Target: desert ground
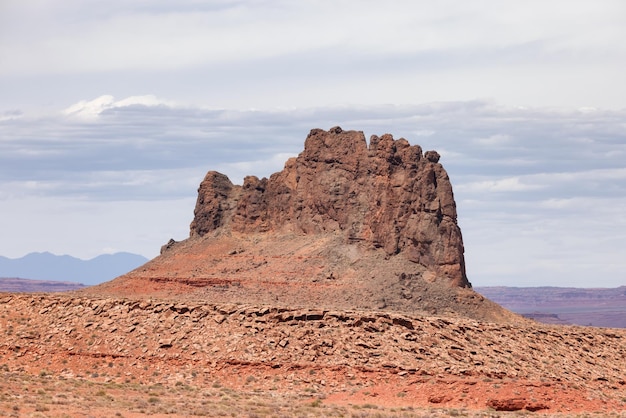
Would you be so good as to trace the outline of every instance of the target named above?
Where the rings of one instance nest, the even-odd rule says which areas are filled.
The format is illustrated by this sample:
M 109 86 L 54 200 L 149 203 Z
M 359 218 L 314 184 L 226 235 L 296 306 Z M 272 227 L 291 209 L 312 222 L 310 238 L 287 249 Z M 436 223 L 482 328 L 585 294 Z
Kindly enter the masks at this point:
M 98 298 L 77 292 L 58 294 L 0 294 L 0 416 L 116 416 L 135 417 L 139 416 L 358 417 L 413 417 L 446 416 L 490 417 L 523 416 L 626 416 L 626 330 L 537 324 L 513 325 L 479 322 L 469 319 L 373 312 L 281 309 L 267 306 L 215 305 L 150 298 Z

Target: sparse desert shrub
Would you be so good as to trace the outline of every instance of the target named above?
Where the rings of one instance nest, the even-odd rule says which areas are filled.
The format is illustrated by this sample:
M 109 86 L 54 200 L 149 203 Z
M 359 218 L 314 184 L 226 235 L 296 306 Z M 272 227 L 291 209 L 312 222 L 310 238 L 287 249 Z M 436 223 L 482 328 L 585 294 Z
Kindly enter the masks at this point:
M 38 404 L 35 408 L 35 411 L 40 412 L 44 412 L 49 411 L 49 407 L 45 405 Z

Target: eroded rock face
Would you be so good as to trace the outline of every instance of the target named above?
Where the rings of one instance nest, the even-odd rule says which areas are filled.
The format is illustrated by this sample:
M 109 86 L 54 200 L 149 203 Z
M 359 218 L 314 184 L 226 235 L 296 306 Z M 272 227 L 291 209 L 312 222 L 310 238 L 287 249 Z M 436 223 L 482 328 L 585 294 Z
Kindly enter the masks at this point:
M 248 233 L 288 230 L 297 233 L 312 234 L 338 232 L 344 235 L 346 242 L 358 242 L 373 248 L 382 248 L 388 256 L 401 256 L 435 271 L 440 278 L 460 287 L 471 287 L 465 272 L 463 241 L 457 221 L 456 207 L 449 177 L 439 161 L 439 153 L 430 150 L 424 154 L 418 145 L 411 146 L 404 138 L 396 140 L 389 134 L 371 137 L 369 147 L 361 131 L 344 131 L 337 126 L 328 131 L 313 129 L 306 138 L 304 151 L 297 157 L 287 161 L 283 170 L 263 179 L 251 176 L 245 178 L 243 186 L 233 185 L 227 177 L 219 173 L 209 172 L 200 186 L 190 236 L 201 236 L 221 228 L 230 228 L 234 231 Z
M 202 182 L 198 190 L 198 197 L 194 213 L 194 219 L 191 224 L 191 236 L 197 235 L 201 236 L 226 224 L 230 218 L 236 202 L 234 196 L 238 194 L 238 187 L 232 184 L 227 176 L 215 171 L 209 171 Z

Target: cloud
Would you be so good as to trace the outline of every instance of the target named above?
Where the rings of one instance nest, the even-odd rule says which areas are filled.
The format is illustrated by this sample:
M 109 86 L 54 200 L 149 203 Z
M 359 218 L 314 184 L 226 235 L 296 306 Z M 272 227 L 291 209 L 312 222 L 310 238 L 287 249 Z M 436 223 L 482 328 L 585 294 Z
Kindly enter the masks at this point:
M 525 184 L 520 177 L 512 177 L 501 179 L 476 182 L 462 185 L 462 186 L 457 188 L 457 191 L 459 188 L 463 191 L 468 192 L 507 192 L 530 191 L 540 189 L 544 187 L 540 185 Z
M 11 106 L 27 97 L 26 104 L 54 102 L 60 95 L 72 99 L 95 97 L 105 91 L 118 96 L 149 94 L 232 108 L 270 108 L 276 106 L 315 107 L 342 104 L 406 103 L 491 98 L 507 104 L 623 107 L 624 87 L 619 82 L 626 59 L 626 29 L 619 18 L 626 11 L 623 2 L 607 0 L 592 3 L 580 1 L 522 2 L 505 6 L 495 0 L 476 2 L 446 1 L 335 2 L 325 1 L 181 1 L 174 4 L 114 0 L 96 4 L 65 0 L 55 1 L 54 5 L 36 0 L 25 0 L 4 6 L 0 18 L 0 90 L 4 91 L 0 106 Z
M 172 103 L 157 99 L 154 95 L 132 96 L 119 101 L 115 101 L 114 97 L 110 95 L 104 95 L 89 101 L 83 100 L 68 107 L 63 112 L 66 116 L 77 117 L 87 119 L 93 119 L 102 113 L 108 110 L 140 106 L 138 107 L 173 106 Z
M 494 134 L 484 138 L 479 138 L 475 139 L 475 142 L 480 145 L 493 146 L 500 146 L 505 145 L 511 141 L 511 136 L 504 134 Z
M 301 149 L 301 142 L 311 128 L 341 125 L 346 129 L 364 130 L 366 136 L 390 132 L 421 144 L 424 149 L 439 149 L 446 159 L 446 167 L 453 173 L 458 172 L 456 192 L 534 192 L 541 190 L 561 196 L 573 187 L 584 188 L 587 193 L 601 193 L 600 183 L 607 190 L 622 191 L 624 171 L 622 158 L 626 148 L 622 126 L 624 112 L 608 111 L 583 112 L 509 108 L 486 101 L 454 102 L 399 106 L 338 106 L 326 108 L 296 108 L 270 111 L 213 109 L 179 104 L 153 96 L 136 96 L 117 100 L 111 96 L 103 96 L 66 107 L 63 113 L 42 118 L 21 117 L 2 121 L 0 127 L 3 139 L 0 143 L 1 181 L 69 181 L 78 173 L 82 173 L 79 183 L 95 185 L 90 191 L 97 194 L 97 177 L 106 178 L 114 173 L 124 173 L 129 185 L 138 184 L 152 172 L 162 172 L 171 178 L 173 172 L 205 169 L 210 166 L 222 166 L 228 169 L 247 167 L 257 176 L 267 176 L 282 167 L 281 154 L 296 155 Z
M 580 196 L 565 201 L 519 202 L 503 202 L 497 205 L 483 203 L 475 205 L 464 212 L 461 204 L 462 223 L 468 267 L 476 285 L 504 285 L 514 283 L 525 286 L 543 286 L 548 285 L 586 287 L 612 287 L 624 284 L 624 270 L 626 263 L 623 258 L 622 249 L 626 243 L 626 220 L 622 214 L 626 208 L 626 200 L 622 197 L 592 198 Z
M 0 112 L 0 122 L 4 121 L 8 121 L 20 118 L 23 114 L 24 113 L 18 110 L 9 110 L 7 111 Z
M 175 8 L 156 3 L 137 5 L 132 2 L 113 1 L 97 6 L 65 1 L 53 7 L 40 4 L 40 9 L 36 14 L 26 0 L 22 7 L 12 6 L 13 13 L 34 23 L 45 37 L 28 38 L 34 54 L 17 54 L 13 48 L 8 49 L 18 59 L 3 71 L 28 63 L 30 59 L 47 59 L 56 71 L 142 69 L 158 67 L 168 69 L 199 65 L 212 65 L 217 62 L 246 61 L 284 56 L 299 51 L 334 50 L 355 55 L 389 54 L 394 55 L 437 51 L 452 52 L 471 60 L 494 51 L 512 61 L 520 61 L 519 50 L 546 59 L 560 54 L 559 60 L 576 58 L 570 51 L 594 51 L 621 48 L 609 41 L 624 30 L 613 14 L 624 10 L 620 3 L 604 2 L 602 7 L 582 3 L 554 2 L 550 5 L 528 2 L 503 8 L 498 2 L 490 1 L 473 4 L 455 2 L 395 1 L 386 3 L 347 1 L 342 2 L 304 1 L 295 4 L 283 1 L 243 2 L 180 2 Z M 32 65 L 25 65 L 29 71 L 43 71 Z M 383 22 L 395 22 L 379 30 Z M 502 54 L 511 49 L 518 54 Z M 324 22 L 324 30 L 320 30 L 320 22 Z
M 500 198 L 501 193 L 514 192 L 532 192 L 524 197 L 539 200 L 547 196 L 553 196 L 547 201 L 567 201 L 559 197 L 567 197 L 573 194 L 593 196 L 610 194 L 621 195 L 626 192 L 626 168 L 604 169 L 596 169 L 586 170 L 581 167 L 580 171 L 566 172 L 542 172 L 520 176 L 464 182 L 455 189 L 462 193 L 482 194 L 484 196 L 494 193 L 493 198 Z M 535 159 L 534 164 L 537 170 L 538 163 Z

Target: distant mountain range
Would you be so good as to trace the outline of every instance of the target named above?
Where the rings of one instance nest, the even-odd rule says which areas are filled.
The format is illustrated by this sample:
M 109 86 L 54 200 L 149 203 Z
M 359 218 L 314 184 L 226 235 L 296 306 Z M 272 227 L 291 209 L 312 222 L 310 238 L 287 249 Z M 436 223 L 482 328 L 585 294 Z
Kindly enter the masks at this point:
M 600 327 L 626 328 L 626 286 L 615 288 L 576 288 L 554 287 L 476 287 L 475 290 L 480 293 L 510 310 L 541 322 L 553 324 L 567 324 L 588 325 Z
M 0 292 L 6 292 L 19 293 L 24 292 L 28 293 L 37 292 L 63 292 L 81 289 L 87 286 L 74 282 L 68 282 L 36 280 L 15 278 L 4 278 L 0 277 Z
M 67 255 L 57 255 L 47 252 L 29 253 L 23 257 L 15 259 L 0 256 L 0 277 L 9 278 L 18 278 L 48 281 L 60 281 L 81 283 L 85 285 L 94 285 L 110 280 L 132 270 L 148 261 L 148 259 L 140 255 L 123 252 L 101 255 L 89 260 L 84 260 Z

